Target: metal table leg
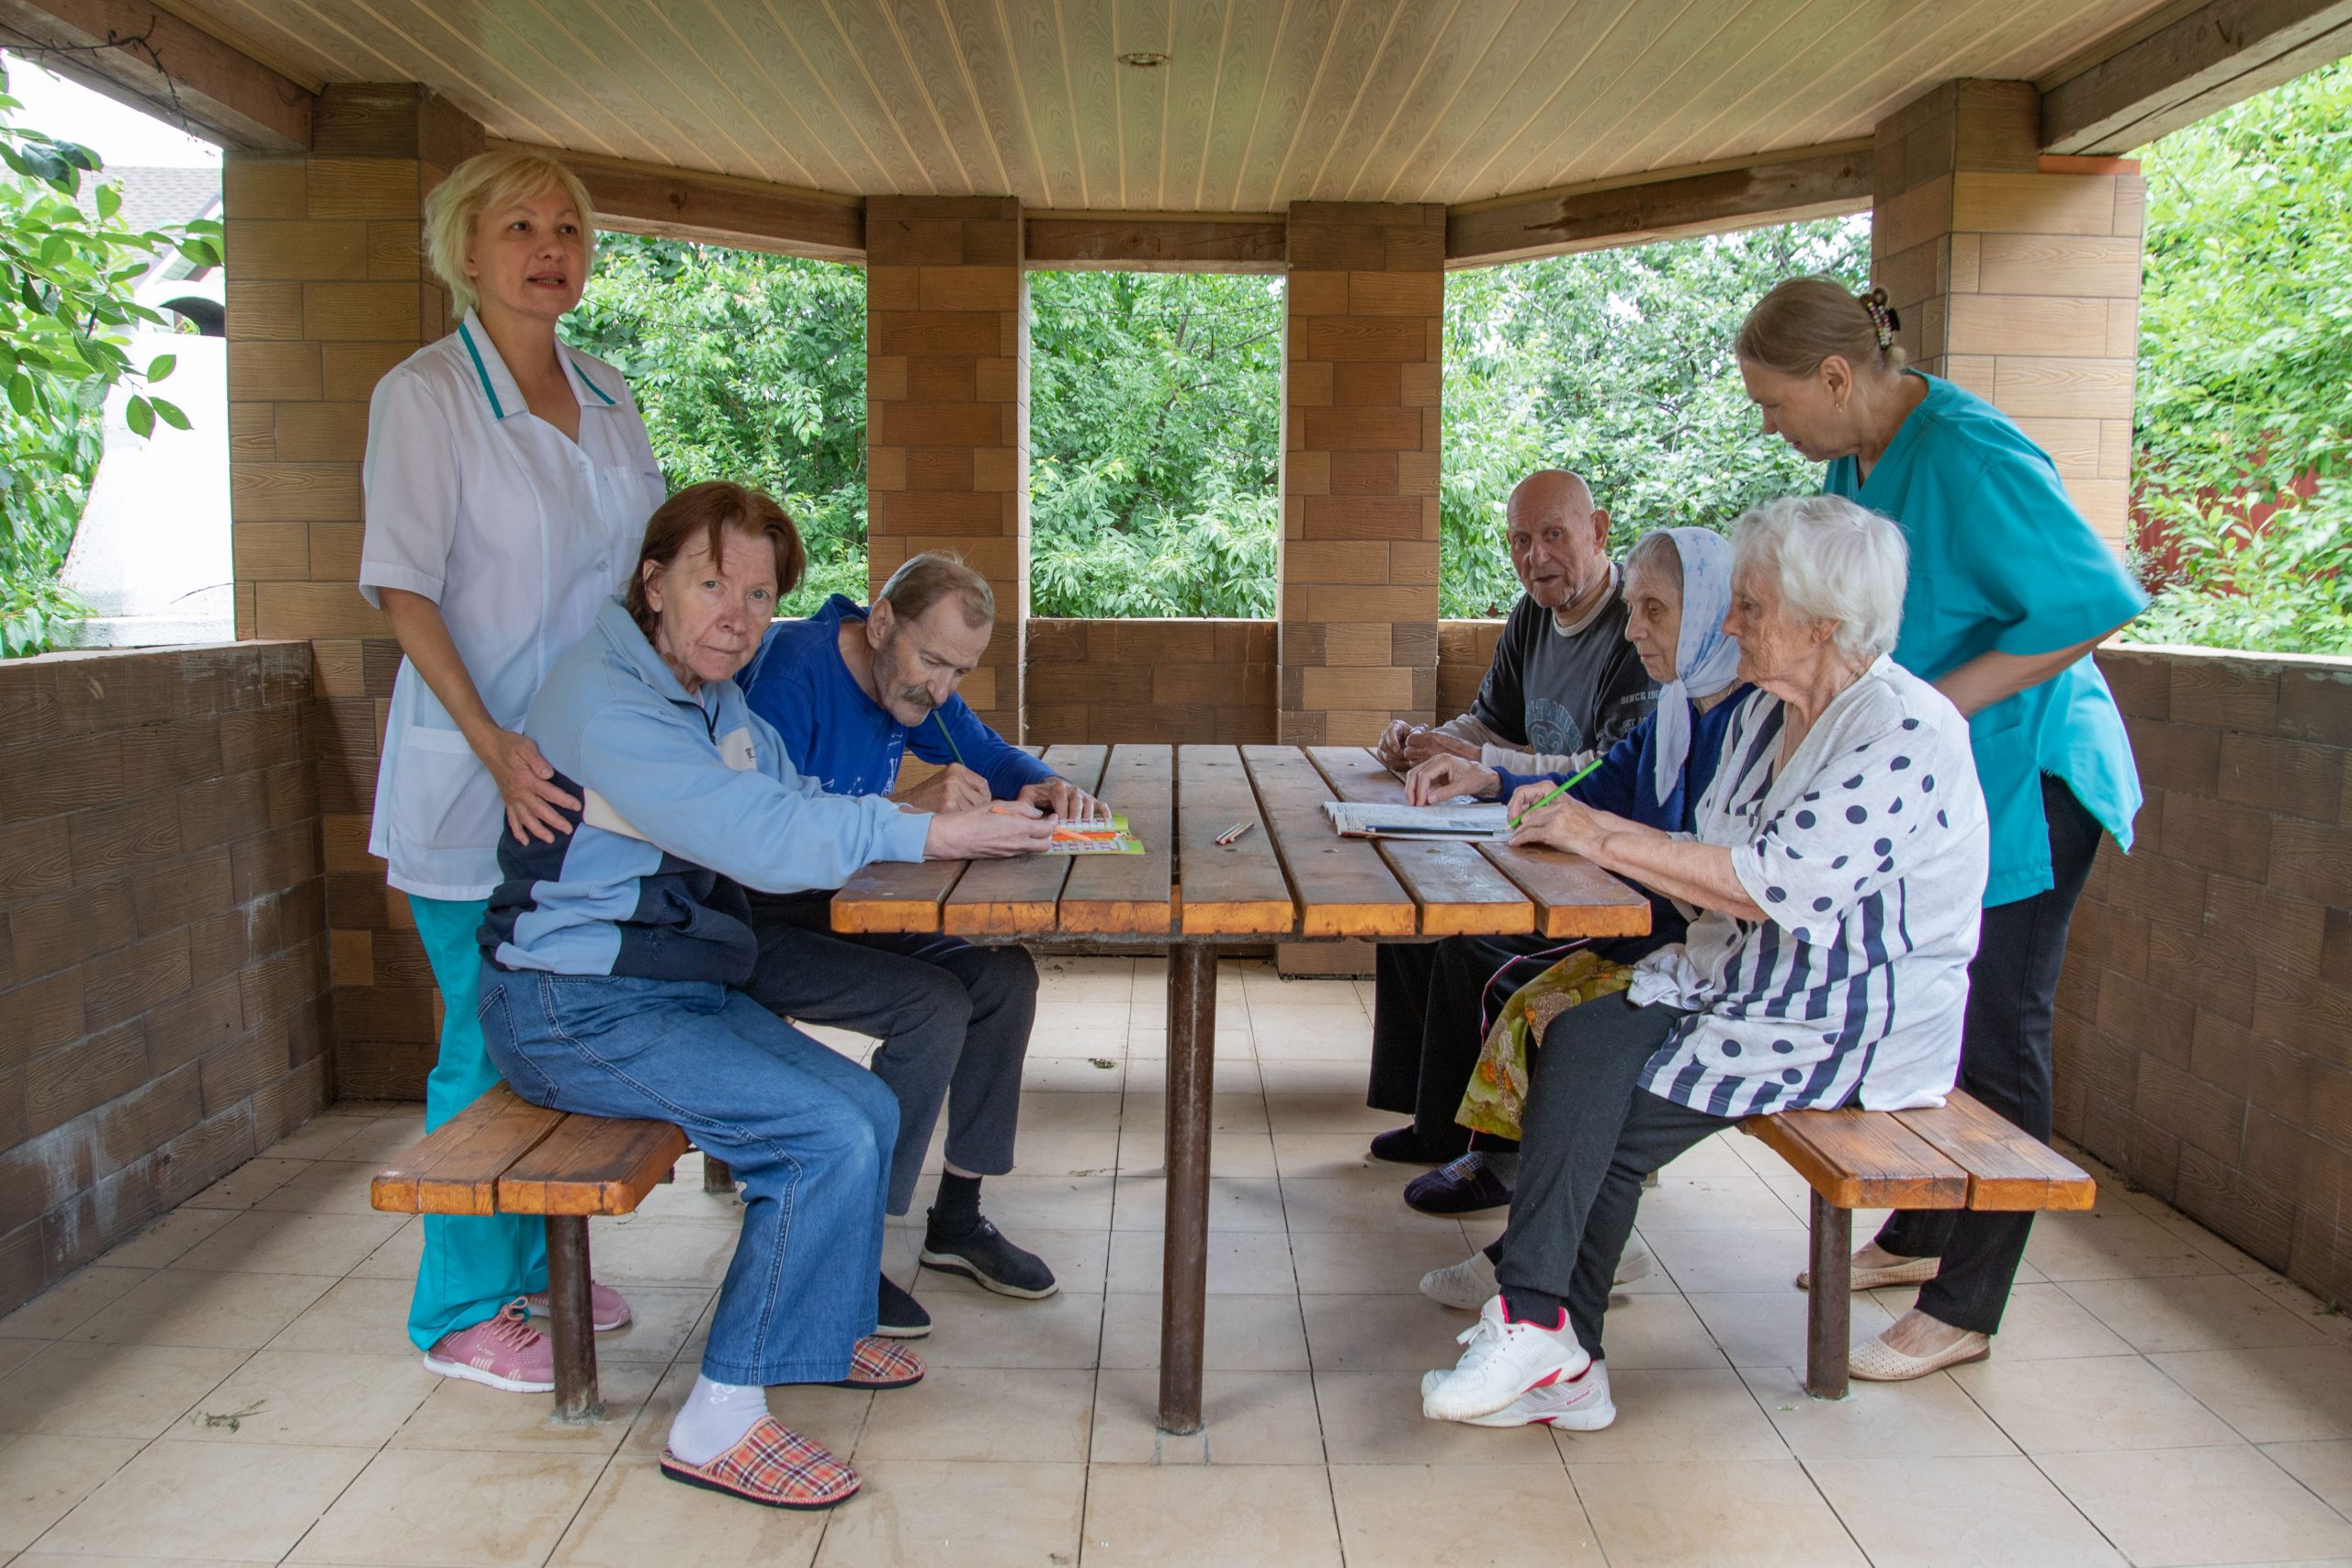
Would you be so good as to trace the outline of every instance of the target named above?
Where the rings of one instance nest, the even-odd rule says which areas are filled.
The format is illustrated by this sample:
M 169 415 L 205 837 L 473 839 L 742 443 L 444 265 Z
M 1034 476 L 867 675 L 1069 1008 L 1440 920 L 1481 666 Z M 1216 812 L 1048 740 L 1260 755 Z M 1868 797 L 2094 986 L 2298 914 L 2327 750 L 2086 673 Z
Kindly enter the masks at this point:
M 1212 944 L 1178 942 L 1169 947 L 1166 1156 L 1167 1183 L 1164 1244 L 1159 1427 L 1170 1434 L 1187 1435 L 1201 1430 L 1202 1366 L 1205 1313 L 1206 1238 L 1216 1024 L 1216 953 Z
M 1817 1190 L 1811 1194 L 1810 1251 L 1806 1389 L 1815 1398 L 1841 1400 L 1848 1394 L 1850 1324 L 1851 1211 L 1833 1206 Z
M 594 1423 L 603 1417 L 594 1345 L 587 1216 L 549 1214 L 546 1217 L 554 1371 L 554 1416 L 562 1423 Z

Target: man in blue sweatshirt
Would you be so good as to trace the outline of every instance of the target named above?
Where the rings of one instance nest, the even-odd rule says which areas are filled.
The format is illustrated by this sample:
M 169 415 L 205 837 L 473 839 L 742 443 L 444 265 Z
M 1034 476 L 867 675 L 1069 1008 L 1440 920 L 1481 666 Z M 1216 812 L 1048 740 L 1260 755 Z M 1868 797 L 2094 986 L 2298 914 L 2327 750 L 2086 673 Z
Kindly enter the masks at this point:
M 1036 967 L 1023 949 L 978 946 L 944 934 L 833 933 L 827 891 L 751 897 L 760 954 L 746 991 L 763 1006 L 800 1022 L 838 1026 L 882 1040 L 870 1066 L 897 1094 L 901 1113 L 887 1204 L 892 1215 L 908 1213 L 943 1103 L 948 1119 L 945 1163 L 920 1254 L 922 1265 L 967 1277 L 991 1292 L 1035 1300 L 1058 1289 L 1048 1266 L 1002 1235 L 980 1213 L 981 1177 L 1012 1169 L 1023 1068 L 1035 1010 Z M 836 795 L 889 795 L 926 811 L 967 810 L 993 800 L 1021 800 L 1067 818 L 1102 815 L 1102 804 L 982 725 L 956 691 L 982 658 L 994 625 L 993 597 L 986 580 L 948 554 L 913 556 L 890 577 L 869 611 L 837 594 L 813 617 L 772 625 L 755 659 L 737 676 L 753 711 L 776 728 L 794 767 Z M 913 1296 L 883 1279 L 878 1334 L 920 1338 L 931 1319 Z M 940 769 L 913 790 L 896 790 L 908 753 Z

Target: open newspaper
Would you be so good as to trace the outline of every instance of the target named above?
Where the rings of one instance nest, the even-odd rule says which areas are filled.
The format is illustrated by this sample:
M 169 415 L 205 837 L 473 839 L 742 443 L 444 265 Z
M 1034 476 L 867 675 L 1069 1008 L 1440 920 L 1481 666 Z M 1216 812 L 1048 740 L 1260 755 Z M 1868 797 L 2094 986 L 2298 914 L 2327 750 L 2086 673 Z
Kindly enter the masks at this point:
M 1417 807 L 1396 804 L 1327 801 L 1323 808 L 1340 836 L 1374 839 L 1504 840 L 1510 837 L 1507 807 L 1500 804 L 1450 804 Z

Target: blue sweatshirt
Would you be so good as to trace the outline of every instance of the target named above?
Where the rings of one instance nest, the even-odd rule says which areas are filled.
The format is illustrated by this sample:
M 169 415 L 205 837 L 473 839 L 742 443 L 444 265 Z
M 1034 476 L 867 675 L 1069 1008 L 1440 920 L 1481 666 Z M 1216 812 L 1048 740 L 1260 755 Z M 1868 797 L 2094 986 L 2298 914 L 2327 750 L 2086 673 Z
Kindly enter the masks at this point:
M 1656 716 L 1645 716 L 1611 749 L 1600 768 L 1568 791 L 1569 795 L 1590 807 L 1671 833 L 1692 833 L 1696 807 L 1714 775 L 1733 712 L 1753 688 L 1743 682 L 1705 713 L 1693 712 L 1691 739 L 1679 780 L 1664 803 L 1657 799 L 1654 784 L 1656 751 Z M 1611 956 L 1623 963 L 1684 936 L 1688 922 L 1679 908 L 1665 897 L 1651 892 L 1652 929 L 1647 936 L 1603 945 Z M 1521 775 L 1499 770 L 1502 799 L 1508 801 L 1515 790 L 1531 784 L 1555 785 L 1569 774 Z
M 838 593 L 810 618 L 772 624 L 752 662 L 737 677 L 753 713 L 775 728 L 794 765 L 834 795 L 886 795 L 894 789 L 905 752 L 935 765 L 956 761 L 985 778 L 995 799 L 1012 799 L 1024 786 L 1056 778 L 1053 771 L 982 724 L 959 695 L 953 695 L 932 717 L 910 729 L 864 692 L 841 656 L 839 639 L 844 621 L 865 621 L 868 611 Z
M 492 895 L 480 937 L 486 954 L 499 968 L 740 985 L 750 977 L 756 952 L 743 886 L 780 893 L 836 887 L 873 861 L 921 861 L 931 818 L 880 799 L 831 796 L 795 770 L 774 729 L 752 712 L 733 682 L 708 682 L 688 694 L 616 598 L 604 603 L 591 633 L 557 660 L 522 727 L 555 770 L 555 783 L 583 804 L 564 814 L 574 830 L 546 844 L 500 835 L 501 885 Z

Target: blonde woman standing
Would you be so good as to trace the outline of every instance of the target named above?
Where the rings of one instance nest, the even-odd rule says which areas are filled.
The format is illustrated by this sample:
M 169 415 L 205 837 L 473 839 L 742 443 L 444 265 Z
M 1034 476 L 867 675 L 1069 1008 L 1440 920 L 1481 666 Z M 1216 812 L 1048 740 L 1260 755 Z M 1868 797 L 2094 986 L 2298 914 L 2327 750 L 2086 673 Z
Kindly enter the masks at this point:
M 616 371 L 560 342 L 556 325 L 582 298 L 594 245 L 593 206 L 578 179 L 548 155 L 509 148 L 467 159 L 427 197 L 427 256 L 462 317 L 457 331 L 390 371 L 373 392 L 363 475 L 367 520 L 359 590 L 384 611 L 403 652 L 383 744 L 369 847 L 408 901 L 446 1010 L 436 1064 L 426 1086 L 427 1130 L 447 1122 L 500 1078 L 487 1059 L 478 1019 L 479 931 L 498 876 L 499 836 L 546 843 L 569 830 L 562 810 L 577 807 L 520 724 L 554 660 L 591 628 L 599 606 L 626 581 L 646 524 L 666 490 L 634 400 Z M 552 1388 L 552 1348 L 526 1321 L 547 1303 L 544 1229 L 528 1217 L 430 1217 L 408 1327 L 430 1371 L 520 1393 Z M 594 1288 L 594 1327 L 617 1328 L 630 1314 L 617 1293 Z

